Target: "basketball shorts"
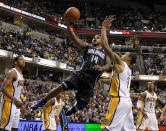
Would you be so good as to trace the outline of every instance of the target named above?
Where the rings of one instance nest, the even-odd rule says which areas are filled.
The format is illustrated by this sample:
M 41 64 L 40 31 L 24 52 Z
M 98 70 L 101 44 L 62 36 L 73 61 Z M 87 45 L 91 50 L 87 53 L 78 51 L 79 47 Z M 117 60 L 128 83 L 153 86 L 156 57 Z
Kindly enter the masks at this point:
M 72 74 L 65 80 L 64 80 L 63 84 L 65 88 L 65 90 L 77 90 L 76 96 L 77 102 L 82 103 L 84 103 L 84 105 L 88 104 L 88 101 L 89 103 L 91 96 L 92 98 L 94 91 L 93 93 L 95 83 L 96 81 L 97 80 L 93 78 L 93 79 L 85 73 L 81 72 L 77 72 Z
M 43 128 L 43 130 L 56 130 L 57 129 L 56 124 L 56 122 L 55 117 L 50 117 L 52 116 L 48 113 L 46 113 L 46 118 L 44 121 L 44 114 L 42 114 Z
M 147 130 L 152 130 L 156 131 L 160 130 L 158 128 L 158 122 L 156 116 L 156 114 L 154 113 L 146 112 L 146 113 L 148 117 L 147 119 L 143 118 L 142 113 L 139 113 L 138 118 L 137 124 L 137 128 L 141 130 L 141 129 L 144 130 L 147 128 L 149 129 Z
M 18 128 L 20 117 L 20 109 L 17 108 L 14 103 L 13 103 L 9 101 L 2 101 L 2 103 L 0 105 L 0 125 L 2 129 L 7 130 L 11 130 L 13 128 Z
M 108 112 L 106 116 L 104 121 L 102 122 L 101 127 L 103 130 L 104 131 L 123 131 L 121 130 L 126 131 L 136 131 L 136 128 L 134 124 L 132 108 L 132 103 L 130 98 L 114 97 L 113 96 L 110 102 L 108 111 Z

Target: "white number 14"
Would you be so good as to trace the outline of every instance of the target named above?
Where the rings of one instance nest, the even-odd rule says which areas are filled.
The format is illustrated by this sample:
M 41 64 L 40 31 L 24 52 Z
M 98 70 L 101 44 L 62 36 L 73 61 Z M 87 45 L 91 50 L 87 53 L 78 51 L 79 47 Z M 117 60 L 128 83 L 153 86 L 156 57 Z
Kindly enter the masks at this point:
M 95 62 L 97 65 L 98 59 L 98 57 L 93 55 L 91 61 L 91 62 Z

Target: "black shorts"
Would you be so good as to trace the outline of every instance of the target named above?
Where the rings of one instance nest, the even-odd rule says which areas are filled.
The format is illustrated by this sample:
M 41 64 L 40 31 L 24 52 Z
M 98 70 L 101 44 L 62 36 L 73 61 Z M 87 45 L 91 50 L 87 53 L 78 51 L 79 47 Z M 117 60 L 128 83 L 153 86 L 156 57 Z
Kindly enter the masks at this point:
M 63 84 L 65 88 L 65 90 L 77 90 L 76 96 L 77 102 L 80 101 L 87 102 L 87 104 L 92 96 L 93 96 L 95 83 L 96 81 L 96 79 L 91 77 L 92 76 L 88 76 L 86 73 L 80 72 L 76 72 L 72 74 L 65 80 L 64 80 Z

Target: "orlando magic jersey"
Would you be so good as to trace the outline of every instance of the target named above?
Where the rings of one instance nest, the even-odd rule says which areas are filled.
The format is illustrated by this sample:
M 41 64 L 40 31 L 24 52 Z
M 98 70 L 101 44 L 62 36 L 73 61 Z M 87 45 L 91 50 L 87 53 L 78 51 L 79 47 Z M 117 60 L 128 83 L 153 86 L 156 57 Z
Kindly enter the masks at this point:
M 85 73 L 89 75 L 95 77 L 93 78 L 97 78 L 102 72 L 96 71 L 94 68 L 95 65 L 104 66 L 106 62 L 106 53 L 102 47 L 100 48 L 96 48 L 92 45 L 88 45 L 85 50 L 84 52 L 83 59 L 84 57 L 84 62 L 80 70 L 80 71 Z

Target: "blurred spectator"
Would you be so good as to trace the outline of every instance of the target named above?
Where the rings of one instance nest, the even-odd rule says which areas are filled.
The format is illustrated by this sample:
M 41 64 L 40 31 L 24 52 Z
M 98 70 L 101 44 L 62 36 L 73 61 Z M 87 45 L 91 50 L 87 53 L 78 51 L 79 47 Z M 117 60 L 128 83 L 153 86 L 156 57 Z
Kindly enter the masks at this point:
M 13 31 L 8 32 L 5 30 L 1 28 L 0 31 L 0 48 L 3 49 L 10 51 L 11 51 L 14 53 L 23 55 L 29 57 L 39 57 L 52 60 L 59 62 L 65 63 L 70 65 L 74 67 L 77 65 L 80 65 L 82 62 L 81 54 L 80 54 L 78 49 L 66 46 L 62 46 L 60 43 L 55 45 L 54 43 L 56 42 L 52 41 L 47 41 L 43 39 L 35 39 L 35 40 L 31 38 L 32 32 L 25 33 L 27 34 L 25 35 L 21 35 Z
M 80 24 L 78 24 L 73 25 L 77 28 L 87 28 L 92 29 L 96 28 L 97 29 L 101 28 L 101 23 L 105 16 L 116 15 L 116 19 L 113 24 L 112 29 L 116 30 L 120 30 L 141 31 L 145 31 L 149 32 L 154 31 L 161 32 L 166 30 L 165 25 L 166 27 L 165 20 L 165 13 L 163 12 L 155 11 L 150 9 L 139 9 L 126 7 L 114 7 L 110 4 L 105 5 L 103 10 L 100 9 L 102 8 L 98 8 L 98 4 L 97 2 L 92 4 L 93 6 L 89 3 L 90 8 L 87 13 L 82 5 L 83 4 L 77 3 L 77 6 L 80 10 L 82 12 L 81 16 L 83 22 Z M 0 0 L 0 2 L 4 3 L 10 6 L 21 9 L 26 11 L 46 18 L 50 21 L 56 21 L 61 22 L 63 16 L 62 16 L 67 8 L 68 7 L 73 6 L 73 3 L 69 1 L 65 3 L 63 2 L 59 2 L 40 0 L 10 0 L 3 1 L 5 0 Z M 93 19 L 90 21 L 86 20 L 87 16 L 88 17 Z

